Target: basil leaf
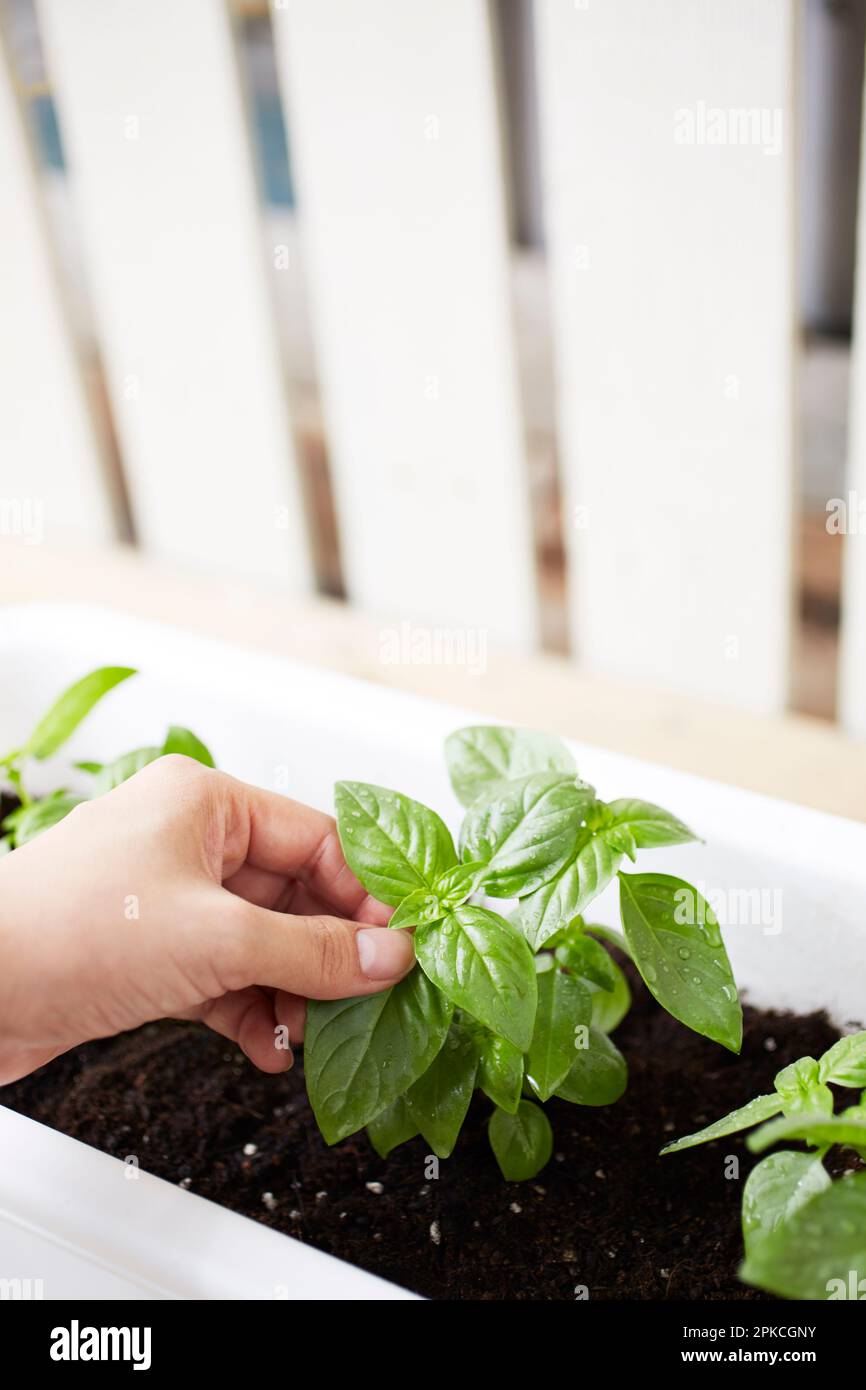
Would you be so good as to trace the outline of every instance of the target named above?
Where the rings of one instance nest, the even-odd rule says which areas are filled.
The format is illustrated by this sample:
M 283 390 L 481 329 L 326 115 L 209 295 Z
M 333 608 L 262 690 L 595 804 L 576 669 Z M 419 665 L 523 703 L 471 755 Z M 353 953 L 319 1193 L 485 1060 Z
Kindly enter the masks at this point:
M 29 842 L 64 819 L 74 807 L 82 803 L 83 798 L 64 791 L 58 791 L 39 801 L 28 804 L 16 819 L 13 829 L 13 837 L 16 848 Z
M 590 1106 L 601 1106 L 615 1103 L 625 1091 L 628 1078 L 627 1065 L 623 1056 L 607 1036 L 596 1027 L 590 1027 L 587 1047 L 577 1049 L 570 1070 L 555 1091 L 556 1096 L 571 1103 Z
M 579 916 L 570 926 L 563 928 L 546 942 L 546 948 L 554 950 L 557 962 L 581 978 L 592 996 L 593 1004 L 593 1023 L 605 1033 L 611 1032 L 624 1018 L 631 1004 L 631 995 L 627 979 L 617 963 L 595 938 L 597 934 L 627 954 L 627 944 L 621 934 L 605 927 L 586 923 Z
M 615 988 L 614 962 L 609 954 L 599 942 L 579 929 L 569 931 L 555 948 L 555 957 L 558 963 L 576 975 L 585 978 L 604 990 L 611 991 Z
M 410 893 L 420 888 L 433 889 L 440 875 L 458 862 L 450 834 L 440 817 L 423 804 L 388 789 L 364 783 L 338 782 L 335 791 L 337 824 L 344 855 L 350 868 L 370 895 L 395 908 Z
M 65 742 L 103 696 L 123 681 L 136 674 L 134 668 L 118 667 L 104 667 L 93 671 L 76 682 L 64 691 L 32 731 L 21 752 L 41 760 L 51 756 Z
M 619 855 L 624 854 L 634 863 L 636 859 L 637 844 L 634 836 L 629 826 L 625 824 L 620 825 L 608 824 L 602 832 L 602 837 L 607 846 Z
M 163 755 L 174 754 L 182 754 L 210 768 L 216 767 L 212 754 L 205 744 L 190 730 L 181 726 L 170 726 L 162 750 Z
M 769 1156 L 753 1167 L 744 1187 L 742 1205 L 742 1225 L 746 1257 L 754 1253 L 758 1244 L 772 1234 L 775 1229 L 815 1196 L 830 1186 L 830 1178 L 820 1159 L 813 1155 L 784 1151 Z
M 94 772 L 93 796 L 100 796 L 120 785 L 163 755 L 174 753 L 185 755 L 209 767 L 215 767 L 213 758 L 207 747 L 191 731 L 180 726 L 171 726 L 162 746 L 146 746 L 126 752 L 107 765 L 91 764 L 88 769 Z
M 388 925 L 392 928 L 405 928 L 414 927 L 423 922 L 440 921 L 446 911 L 438 896 L 426 889 L 418 889 L 406 896 L 393 913 Z
M 520 1181 L 531 1179 L 546 1165 L 552 1153 L 553 1139 L 550 1124 L 542 1109 L 530 1101 L 521 1100 L 516 1113 L 511 1114 L 499 1108 L 494 1111 L 488 1126 L 489 1141 L 501 1171 L 507 1181 Z
M 788 1101 L 797 1100 L 807 1093 L 819 1080 L 819 1063 L 812 1056 L 803 1056 L 779 1071 L 774 1078 L 774 1086 L 778 1094 Z
M 96 775 L 93 783 L 92 796 L 97 797 L 103 795 L 120 785 L 162 755 L 163 749 L 158 746 L 147 746 L 124 753 L 110 763 L 104 765 Z
M 805 1114 L 831 1115 L 834 1107 L 833 1096 L 828 1086 L 819 1081 L 819 1063 L 809 1055 L 801 1058 L 780 1071 L 774 1079 L 774 1087 L 783 1100 L 782 1110 L 786 1116 Z
M 857 1088 L 866 1086 L 866 1030 L 840 1038 L 822 1057 L 819 1064 L 819 1079 L 822 1083 Z
M 538 773 L 504 784 L 490 802 L 483 799 L 472 806 L 464 819 L 461 835 L 461 856 L 464 861 L 479 861 L 485 863 L 484 887 L 489 895 L 497 897 L 522 897 L 536 890 L 554 876 L 572 856 L 581 821 L 592 800 L 592 789 L 561 773 Z
M 451 1021 L 452 1007 L 419 969 L 413 969 L 399 984 L 381 993 L 344 1000 L 308 1002 L 304 1049 L 304 1065 L 309 1098 L 320 1129 L 327 1142 L 332 1145 L 372 1121 L 423 1074 L 443 1044 Z
M 16 826 L 27 813 L 32 803 L 20 804 L 4 818 L 0 824 L 0 828 L 7 830 L 13 830 Z M 51 796 L 66 795 L 65 791 L 51 793 L 45 800 L 49 800 Z
M 603 891 L 619 868 L 624 852 L 634 859 L 635 847 L 633 838 L 627 827 L 611 825 L 609 808 L 603 803 L 596 801 L 584 809 L 572 854 L 556 876 L 521 902 L 521 927 L 534 949 L 539 950 L 559 930 L 573 921 Z
M 484 866 L 477 864 L 457 864 L 447 870 L 437 879 L 434 892 L 424 889 L 419 889 L 408 895 L 398 906 L 389 923 L 389 927 L 400 928 L 413 927 L 425 922 L 440 921 L 450 907 L 462 905 L 472 894 Z
M 556 968 L 538 976 L 538 1003 L 533 1034 L 527 1062 L 527 1080 L 542 1101 L 546 1101 L 565 1078 L 574 1062 L 578 1028 L 589 1030 L 592 1012 L 591 997 L 581 981 Z
M 437 880 L 436 891 L 438 895 L 447 906 L 457 906 L 466 901 L 477 888 L 485 872 L 486 865 L 476 862 L 469 862 L 455 865 L 444 872 Z
M 520 926 L 533 949 L 538 950 L 564 925 L 580 914 L 611 880 L 621 863 L 622 853 L 614 850 L 601 836 L 593 835 L 581 845 L 575 856 L 548 882 L 520 902 Z
M 614 988 L 610 991 L 604 990 L 591 981 L 584 981 L 591 995 L 593 1007 L 592 1024 L 607 1035 L 616 1028 L 626 1015 L 631 1005 L 631 991 L 626 977 L 616 962 L 611 961 L 611 966 L 614 976 Z
M 742 1040 L 742 1013 L 733 976 L 715 915 L 696 889 L 682 880 L 663 874 L 620 874 L 620 904 L 623 927 L 636 965 L 652 994 L 671 1015 L 695 1031 L 738 1053 Z
M 522 1051 L 507 1040 L 485 1030 L 484 1036 L 476 1040 L 479 1056 L 479 1069 L 477 1083 L 481 1089 L 495 1105 L 511 1114 L 516 1114 L 520 1102 L 524 1073 L 524 1059 Z
M 699 1131 L 687 1135 L 665 1146 L 661 1151 L 661 1156 L 687 1149 L 750 1128 L 779 1113 L 782 1107 L 782 1102 L 778 1095 L 760 1095 L 741 1107 Z
M 452 786 L 463 807 L 468 807 L 483 794 L 488 795 L 502 780 L 510 780 L 538 771 L 556 771 L 575 774 L 576 768 L 572 756 L 561 741 L 549 735 L 529 730 L 501 726 L 475 726 L 458 730 L 445 740 L 445 757 Z
M 860 1173 L 838 1182 L 814 1196 L 763 1240 L 755 1242 L 739 1272 L 744 1281 L 782 1297 L 818 1301 L 842 1297 L 858 1297 L 860 1280 L 866 1278 L 866 1173 Z
M 598 923 L 585 923 L 584 930 L 600 938 L 623 953 L 629 959 L 633 960 L 632 951 L 624 935 L 618 930 Z
M 798 1139 L 818 1147 L 828 1147 L 835 1144 L 854 1148 L 859 1152 L 866 1149 L 866 1116 L 860 1107 L 852 1107 L 858 1112 L 855 1116 L 847 1117 L 844 1111 L 837 1115 L 815 1115 L 801 1114 L 783 1117 L 766 1124 L 747 1140 L 749 1149 L 754 1152 L 762 1152 L 774 1144 L 783 1140 Z
M 655 804 L 637 799 L 620 799 L 607 804 L 611 817 L 610 825 L 627 827 L 633 837 L 636 848 L 654 848 L 692 841 L 698 838 L 678 819 Z
M 419 1131 L 410 1114 L 404 1097 L 400 1096 L 376 1117 L 367 1124 L 367 1134 L 376 1153 L 385 1160 L 393 1149 L 417 1135 Z
M 532 954 L 519 932 L 503 918 L 487 909 L 466 904 L 449 911 L 440 923 L 419 925 L 415 937 L 416 956 L 421 967 L 433 983 L 457 1006 L 466 1010 L 492 1031 L 525 1051 L 531 1041 L 537 1000 L 536 974 Z
M 478 1056 L 472 1039 L 464 1029 L 452 1023 L 448 1038 L 430 1066 L 408 1091 L 405 1098 L 408 1111 L 418 1129 L 437 1156 L 444 1159 L 450 1156 L 458 1137 L 472 1097 L 478 1064 Z

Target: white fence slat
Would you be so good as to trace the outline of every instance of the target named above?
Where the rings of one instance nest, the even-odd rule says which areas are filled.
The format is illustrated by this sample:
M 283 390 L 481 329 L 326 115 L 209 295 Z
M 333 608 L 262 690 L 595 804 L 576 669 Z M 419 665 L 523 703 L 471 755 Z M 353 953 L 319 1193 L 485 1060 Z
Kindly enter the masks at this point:
M 604 4 L 541 0 L 537 7 L 546 215 L 552 254 L 552 295 L 574 646 L 584 665 L 768 712 L 784 707 L 788 687 L 791 590 L 793 283 L 793 0 L 657 0 L 605 0 Z
M 860 154 L 860 190 L 857 225 L 854 314 L 849 406 L 849 434 L 845 496 L 840 499 L 828 499 L 828 523 L 844 536 L 844 552 L 839 683 L 839 719 L 846 731 L 860 738 L 866 738 L 866 97 L 864 93 Z
M 489 20 L 484 0 L 440 0 L 434 5 L 391 0 L 293 0 L 289 6 L 273 0 L 274 39 L 290 117 L 289 134 L 299 180 L 299 205 L 349 597 L 375 613 L 416 621 L 482 629 L 497 639 L 528 645 L 536 636 L 536 600 L 510 307 L 504 194 Z
M 222 0 L 179 0 L 171 5 L 143 4 L 138 0 L 39 0 L 38 10 L 85 242 L 86 259 L 137 532 L 145 547 L 158 554 L 214 570 L 278 578 L 303 589 L 311 582 L 306 533 L 273 317 L 268 295 L 246 118 L 229 14 Z
M 0 33 L 0 226 L 2 233 L 0 271 L 0 543 L 17 540 L 25 544 L 60 541 L 109 539 L 115 532 L 106 475 L 76 355 L 63 310 L 25 124 Z

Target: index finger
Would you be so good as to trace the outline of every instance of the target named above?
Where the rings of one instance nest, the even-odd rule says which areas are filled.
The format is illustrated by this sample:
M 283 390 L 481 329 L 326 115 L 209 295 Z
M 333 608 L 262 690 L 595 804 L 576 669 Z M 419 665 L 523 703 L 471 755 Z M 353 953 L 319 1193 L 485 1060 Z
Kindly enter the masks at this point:
M 369 896 L 346 863 L 333 817 L 277 793 L 236 782 L 235 787 L 240 793 L 247 830 L 246 852 L 242 860 L 256 869 L 295 878 L 342 916 L 353 917 L 363 908 L 379 916 L 390 911 Z

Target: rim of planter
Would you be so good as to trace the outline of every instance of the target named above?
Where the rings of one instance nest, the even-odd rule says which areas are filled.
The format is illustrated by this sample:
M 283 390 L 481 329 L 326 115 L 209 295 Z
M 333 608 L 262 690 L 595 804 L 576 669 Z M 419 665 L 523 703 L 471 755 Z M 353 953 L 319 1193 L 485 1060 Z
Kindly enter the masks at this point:
M 0 609 L 0 662 L 16 679 L 5 686 L 0 743 L 14 740 L 66 682 L 106 662 L 131 664 L 143 672 L 104 703 L 75 735 L 61 761 L 114 755 L 130 743 L 156 742 L 169 722 L 194 726 L 229 771 L 261 785 L 279 785 L 299 799 L 330 810 L 332 782 L 342 777 L 400 786 L 456 821 L 461 813 L 447 780 L 440 748 L 445 735 L 464 724 L 496 722 L 409 694 L 90 605 L 32 604 Z M 0 1279 L 41 1280 L 44 1297 L 394 1299 L 415 1295 L 229 1210 L 19 1115 L 0 1106 Z M 866 925 L 859 908 L 866 898 L 866 825 L 567 740 L 582 772 L 606 797 L 636 796 L 667 806 L 705 838 L 702 844 L 648 852 L 640 868 L 683 872 L 712 900 L 714 884 L 732 895 L 727 908 L 751 904 L 751 920 L 722 923 L 733 968 L 748 1003 L 805 1013 L 823 1007 L 840 1027 L 863 1025 L 862 961 L 866 958 Z M 593 919 L 613 925 L 617 919 L 614 884 L 593 905 Z M 50 786 L 52 764 L 36 770 Z

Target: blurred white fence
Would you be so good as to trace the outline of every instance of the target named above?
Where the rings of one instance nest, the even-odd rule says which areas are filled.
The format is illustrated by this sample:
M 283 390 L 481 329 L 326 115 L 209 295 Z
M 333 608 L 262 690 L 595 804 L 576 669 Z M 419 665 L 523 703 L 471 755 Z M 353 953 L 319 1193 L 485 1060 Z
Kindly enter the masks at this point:
M 535 0 L 545 224 L 550 250 L 556 385 L 572 650 L 585 668 L 638 677 L 765 712 L 783 709 L 788 695 L 792 609 L 795 69 L 798 0 Z M 348 598 L 380 616 L 472 630 L 531 650 L 539 628 L 523 410 L 515 365 L 500 67 L 486 0 L 271 0 L 275 43 L 298 180 L 300 222 Z M 82 234 L 87 277 L 137 539 L 150 552 L 213 569 L 275 578 L 301 592 L 313 585 L 306 508 L 280 356 L 231 12 L 222 0 L 36 0 Z M 0 494 L 8 519 L 39 502 L 46 536 L 106 539 L 114 525 L 105 446 L 93 424 L 59 296 L 21 113 L 5 67 L 0 73 Z M 848 727 L 866 734 L 866 543 L 848 543 L 843 707 Z M 866 494 L 866 432 L 855 429 L 850 478 Z M 866 392 L 866 366 L 859 364 L 854 419 Z

